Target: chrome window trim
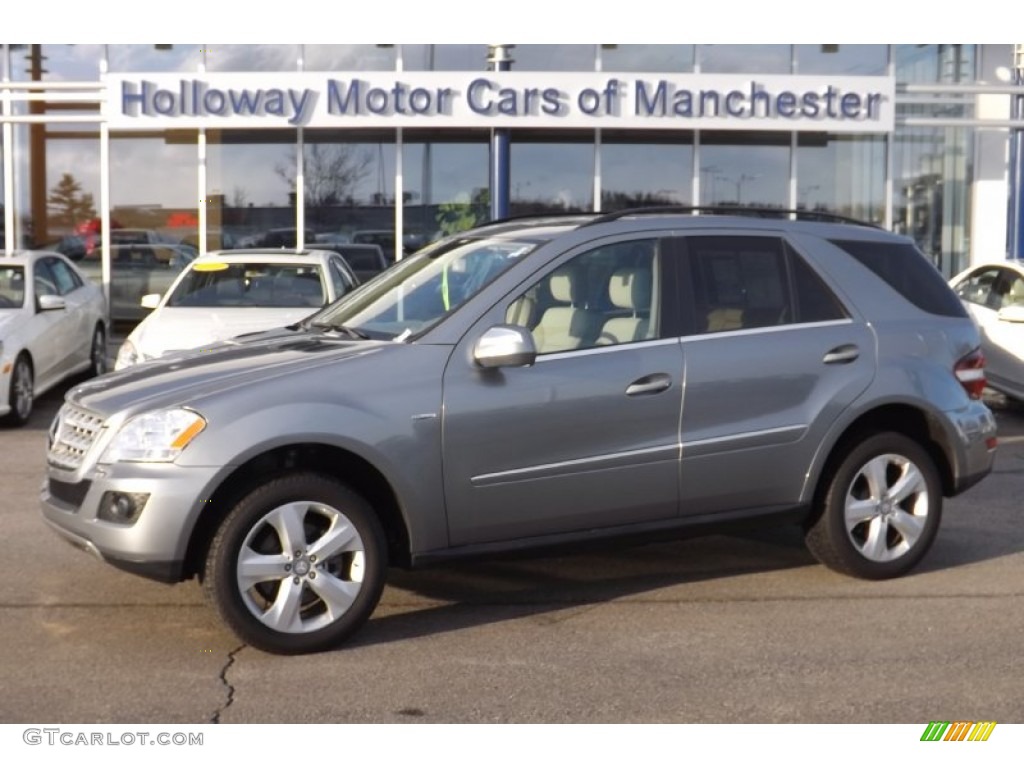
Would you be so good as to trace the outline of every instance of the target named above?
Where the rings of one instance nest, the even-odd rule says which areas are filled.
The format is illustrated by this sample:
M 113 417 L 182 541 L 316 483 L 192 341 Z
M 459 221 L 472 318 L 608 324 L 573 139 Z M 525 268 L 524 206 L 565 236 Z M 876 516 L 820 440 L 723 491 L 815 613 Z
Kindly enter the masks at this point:
M 563 359 L 569 357 L 573 358 L 593 354 L 603 354 L 627 349 L 648 348 L 679 343 L 680 339 L 676 337 L 659 339 L 610 345 L 604 345 L 573 350 L 567 350 L 537 355 L 536 364 Z
M 778 332 L 795 329 L 808 329 L 843 326 L 854 323 L 853 318 L 844 318 L 844 319 L 803 323 L 789 323 L 771 326 L 766 326 L 726 331 L 705 331 L 684 336 L 679 339 L 683 342 L 699 341 L 712 338 L 716 339 L 732 336 L 745 336 L 759 333 Z

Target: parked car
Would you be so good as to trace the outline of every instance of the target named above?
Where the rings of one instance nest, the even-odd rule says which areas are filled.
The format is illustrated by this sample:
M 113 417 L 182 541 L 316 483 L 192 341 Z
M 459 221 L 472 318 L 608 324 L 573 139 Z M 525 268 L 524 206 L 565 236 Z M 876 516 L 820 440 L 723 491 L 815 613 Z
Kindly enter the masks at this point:
M 230 232 L 217 229 L 211 229 L 207 231 L 206 240 L 206 248 L 209 251 L 220 250 L 230 250 L 241 246 L 239 240 Z M 198 252 L 200 240 L 198 232 L 194 232 L 186 235 L 180 239 L 180 243 L 189 247 Z
M 204 346 L 242 334 L 290 325 L 353 290 L 359 282 L 346 263 L 335 253 L 316 250 L 288 253 L 275 250 L 218 251 L 192 261 L 164 295 L 153 294 L 142 297 L 141 304 L 152 312 L 131 331 L 118 352 L 114 368 L 119 370 L 160 356 L 168 352 Z
M 117 245 L 142 245 L 146 244 L 157 245 L 174 245 L 177 240 L 156 230 L 142 228 L 112 227 L 110 233 L 110 243 Z
M 191 246 L 179 244 L 122 243 L 111 245 L 110 288 L 110 316 L 113 321 L 137 321 L 145 317 L 149 310 L 140 305 L 141 297 L 151 293 L 164 293 L 180 272 L 199 254 Z M 96 249 L 77 262 L 80 269 L 95 282 L 102 284 L 102 250 Z
M 341 255 L 361 282 L 366 282 L 385 270 L 390 264 L 386 258 L 380 246 L 371 244 L 355 244 L 340 242 L 324 242 L 318 243 L 318 247 L 330 250 Z
M 955 276 L 950 283 L 979 328 L 981 335 L 981 345 L 986 361 L 986 377 L 990 388 L 1014 399 L 1024 401 L 1024 260 L 1003 260 L 974 266 Z
M 71 376 L 85 371 L 98 375 L 107 371 L 107 350 L 106 303 L 101 289 L 80 272 L 67 258 L 57 253 L 41 251 L 23 251 L 9 257 L 0 257 L 0 417 L 3 424 L 22 426 L 30 419 L 35 398 Z
M 996 448 L 996 421 L 980 397 L 985 378 L 978 331 L 949 286 L 910 240 L 868 225 L 807 220 L 800 212 L 747 210 L 764 218 L 653 209 L 499 222 L 444 239 L 301 322 L 108 374 L 71 390 L 51 430 L 41 511 L 65 539 L 134 573 L 173 582 L 197 576 L 224 621 L 247 643 L 267 651 L 290 654 L 328 650 L 365 623 L 379 600 L 388 568 L 619 537 L 654 538 L 778 524 L 801 524 L 810 552 L 837 572 L 868 579 L 896 578 L 921 562 L 939 529 L 944 496 L 958 495 L 991 472 Z
M 284 248 L 295 249 L 297 245 L 298 230 L 293 227 L 270 229 L 250 239 L 252 243 L 251 247 L 264 248 Z M 313 245 L 316 241 L 315 233 L 311 230 L 305 230 L 304 237 L 304 243 L 307 247 Z
M 352 235 L 352 242 L 360 244 L 372 244 L 380 246 L 389 262 L 395 261 L 395 253 L 396 243 L 394 230 L 378 229 L 366 229 L 364 230 L 356 230 Z

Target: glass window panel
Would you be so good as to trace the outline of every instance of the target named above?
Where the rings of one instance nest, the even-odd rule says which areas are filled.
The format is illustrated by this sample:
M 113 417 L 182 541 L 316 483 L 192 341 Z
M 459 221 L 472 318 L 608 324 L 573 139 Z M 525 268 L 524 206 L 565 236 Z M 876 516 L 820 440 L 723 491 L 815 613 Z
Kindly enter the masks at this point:
M 796 45 L 796 72 L 800 74 L 820 74 L 865 76 L 886 74 L 888 62 L 888 45 L 867 45 L 836 44 L 832 45 Z
M 212 230 L 228 231 L 236 238 L 238 247 L 246 247 L 256 244 L 272 230 L 291 229 L 293 238 L 296 225 L 295 184 L 297 160 L 297 135 L 294 130 L 254 131 L 233 131 L 207 130 L 207 192 L 205 200 L 208 225 Z
M 16 81 L 33 80 L 85 81 L 94 81 L 99 79 L 103 46 L 90 44 L 12 44 L 10 48 L 11 68 L 11 79 Z
M 697 54 L 701 72 L 718 73 L 731 73 L 783 74 L 791 72 L 791 45 L 698 45 Z
M 6 208 L 7 204 L 6 193 L 6 184 L 2 181 L 5 177 L 4 168 L 5 161 L 3 133 L 0 131 L 0 253 L 6 248 Z
M 506 310 L 506 322 L 524 326 L 531 331 L 539 355 L 650 340 L 661 336 L 660 298 L 662 294 L 658 242 L 650 239 L 632 239 L 602 246 L 579 255 L 545 275 L 511 303 Z
M 329 45 L 317 44 L 303 46 L 304 69 L 308 71 L 386 71 L 395 69 L 396 46 L 368 45 Z
M 198 243 L 199 205 L 197 151 L 197 131 L 175 131 L 144 135 L 128 133 L 112 135 L 110 145 L 111 242 L 127 241 L 175 244 L 185 241 L 188 248 L 185 252 L 193 251 Z M 219 236 L 207 245 L 220 248 Z
M 395 147 L 393 131 L 355 133 L 350 131 L 326 130 L 306 130 L 304 134 L 305 217 L 306 228 L 318 242 L 366 243 L 379 244 L 389 260 L 395 258 L 394 211 L 395 189 Z M 295 166 L 282 162 L 278 164 L 279 172 L 288 167 L 292 173 Z
M 403 69 L 413 71 L 484 71 L 489 68 L 487 63 L 488 45 L 452 45 L 430 44 L 428 45 L 402 45 Z
M 197 71 L 203 60 L 204 44 L 133 45 L 109 45 L 108 50 L 108 65 L 111 72 L 179 72 Z
M 16 187 L 22 195 L 16 231 L 20 244 L 54 248 L 67 236 L 76 234 L 78 229 L 98 216 L 99 194 L 99 135 L 96 125 L 63 123 L 46 126 L 41 124 L 25 127 L 15 145 L 15 169 Z
M 300 52 L 300 46 L 296 44 L 283 45 L 271 44 L 205 44 L 202 48 L 207 71 L 227 71 L 232 72 L 255 71 L 293 71 L 297 69 Z
M 824 211 L 883 225 L 885 220 L 885 195 L 886 145 L 884 136 L 801 134 L 798 139 L 797 162 L 797 208 Z
M 616 134 L 606 133 L 602 135 L 601 159 L 602 203 L 601 210 L 606 211 L 653 205 L 689 205 L 692 201 L 692 161 L 693 155 L 692 134 L 687 133 L 670 143 L 663 134 Z
M 895 135 L 894 143 L 893 182 L 893 230 L 911 236 L 945 276 L 951 277 L 966 267 L 968 259 L 969 193 L 972 177 L 969 161 L 973 154 L 974 130 L 960 128 L 905 128 Z
M 645 45 L 632 44 L 628 45 L 601 45 L 602 70 L 612 72 L 692 72 L 694 65 L 694 45 Z
M 530 45 L 515 45 L 510 52 L 513 60 L 511 69 L 515 71 L 593 71 L 595 67 L 595 45 L 540 45 L 532 44 Z
M 790 150 L 788 133 L 769 134 L 710 132 L 703 134 L 700 158 L 701 190 L 701 205 L 740 205 L 758 207 L 786 208 L 789 204 L 788 186 Z
M 407 135 L 403 147 L 403 164 L 405 188 L 404 229 L 404 247 L 407 252 L 418 249 L 441 236 L 470 228 L 489 219 L 490 212 L 488 183 L 489 152 L 488 135 L 485 131 L 448 135 L 441 141 L 420 141 Z
M 531 142 L 532 136 L 524 132 L 520 134 L 513 133 L 511 146 L 510 211 L 512 215 L 542 212 L 573 212 L 592 211 L 593 205 L 594 147 L 591 133 L 588 141 L 579 136 L 580 143 L 557 143 L 546 141 Z
M 686 238 L 687 258 L 694 292 L 695 310 L 700 334 L 772 326 L 788 322 L 793 316 L 782 241 L 774 238 L 742 236 L 698 236 Z
M 895 45 L 893 53 L 897 83 L 969 82 L 974 80 L 975 60 L 975 45 Z

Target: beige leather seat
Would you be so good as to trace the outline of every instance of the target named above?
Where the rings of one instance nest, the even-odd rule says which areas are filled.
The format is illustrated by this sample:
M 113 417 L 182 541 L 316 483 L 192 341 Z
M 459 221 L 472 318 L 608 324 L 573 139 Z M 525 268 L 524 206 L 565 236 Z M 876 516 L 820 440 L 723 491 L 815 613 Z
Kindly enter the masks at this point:
M 1012 306 L 1024 306 L 1024 278 L 1017 277 L 1012 283 L 1007 293 L 1003 302 L 1003 307 Z
M 556 272 L 550 276 L 548 285 L 552 298 L 560 305 L 551 307 L 545 310 L 538 324 L 532 331 L 539 354 L 575 349 L 591 345 L 597 334 L 600 322 L 600 316 L 584 306 L 585 288 L 579 275 L 571 269 L 563 269 Z
M 649 337 L 650 322 L 649 317 L 652 288 L 650 271 L 645 269 L 629 268 L 620 268 L 614 272 L 609 282 L 609 297 L 614 307 L 630 312 L 628 316 L 614 317 L 606 321 L 602 327 L 597 343 L 602 345 L 619 344 L 642 340 Z

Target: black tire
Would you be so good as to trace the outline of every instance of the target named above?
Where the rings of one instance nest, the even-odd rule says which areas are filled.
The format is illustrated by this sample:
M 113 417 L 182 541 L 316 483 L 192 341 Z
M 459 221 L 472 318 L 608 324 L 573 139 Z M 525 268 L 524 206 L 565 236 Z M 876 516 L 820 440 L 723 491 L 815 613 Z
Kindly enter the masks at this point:
M 34 373 L 31 362 L 27 355 L 22 353 L 15 360 L 10 377 L 8 402 L 10 410 L 0 421 L 3 425 L 19 427 L 25 425 L 30 419 L 34 402 Z
M 90 352 L 90 367 L 88 372 L 90 377 L 95 377 L 104 374 L 110 369 L 107 360 L 107 346 L 105 330 L 102 324 L 97 324 L 93 334 Z
M 232 508 L 211 542 L 204 571 L 204 589 L 222 618 L 243 641 L 266 652 L 289 655 L 320 652 L 334 648 L 364 625 L 380 600 L 387 567 L 387 550 L 384 532 L 371 506 L 360 496 L 334 479 L 310 472 L 296 472 L 274 478 L 247 494 Z M 244 552 L 252 570 L 249 579 L 240 574 L 240 557 Z M 336 536 L 345 524 L 352 527 L 353 537 Z
M 818 516 L 807 528 L 805 541 L 812 554 L 830 569 L 859 578 L 876 580 L 893 578 L 904 574 L 918 564 L 930 548 L 938 531 L 942 510 L 942 488 L 934 461 L 921 445 L 904 434 L 888 432 L 866 437 L 845 447 L 845 454 L 823 478 Z

